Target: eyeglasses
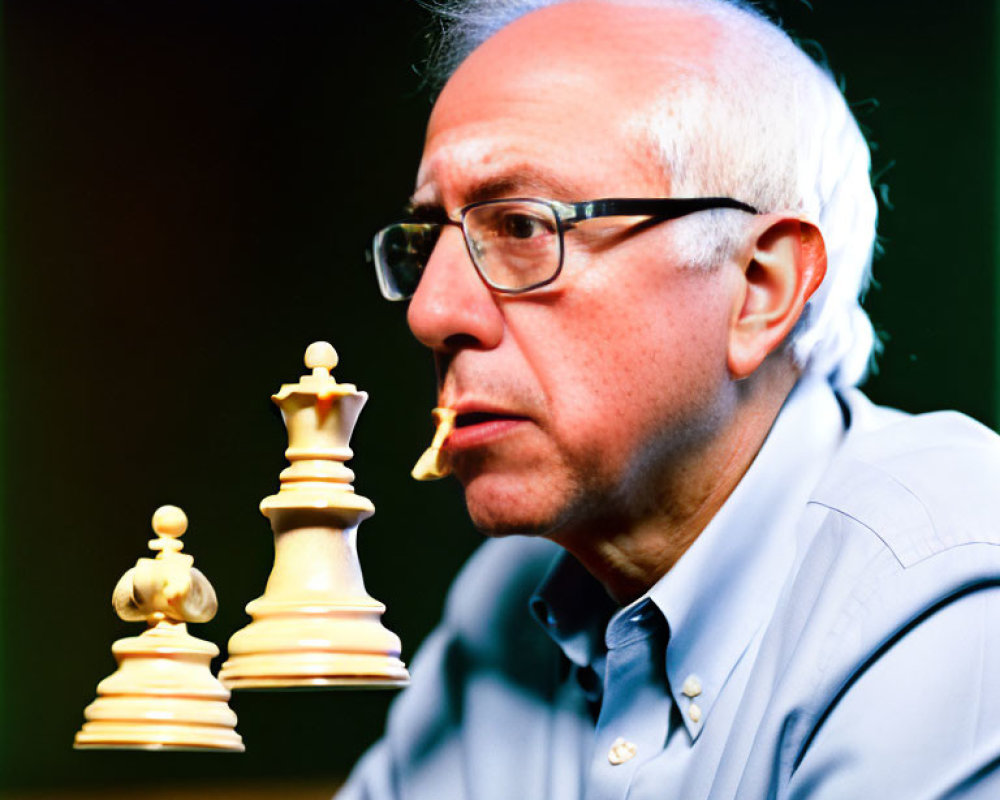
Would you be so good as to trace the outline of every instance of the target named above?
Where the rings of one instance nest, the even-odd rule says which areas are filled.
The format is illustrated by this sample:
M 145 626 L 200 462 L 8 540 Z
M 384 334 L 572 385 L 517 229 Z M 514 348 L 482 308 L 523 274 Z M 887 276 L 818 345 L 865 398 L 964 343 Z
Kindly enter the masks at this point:
M 474 203 L 461 208 L 453 219 L 440 209 L 421 211 L 417 217 L 387 226 L 375 235 L 370 253 L 383 297 L 391 301 L 404 300 L 413 295 L 444 226 L 457 225 L 461 227 L 468 252 L 476 271 L 487 286 L 498 293 L 517 294 L 537 289 L 554 281 L 561 271 L 564 257 L 564 233 L 584 220 L 616 216 L 648 216 L 651 222 L 660 222 L 711 209 L 732 209 L 754 214 L 760 213 L 754 207 L 731 198 L 706 197 L 702 198 L 655 198 L 633 199 L 612 198 L 573 203 L 525 198 L 490 200 Z

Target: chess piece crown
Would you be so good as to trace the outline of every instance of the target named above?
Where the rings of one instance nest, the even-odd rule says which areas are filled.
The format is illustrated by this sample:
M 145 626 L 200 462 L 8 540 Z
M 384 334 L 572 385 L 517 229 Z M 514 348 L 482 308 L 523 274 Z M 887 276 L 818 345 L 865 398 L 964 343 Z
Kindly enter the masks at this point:
M 218 605 L 215 592 L 205 576 L 193 566 L 193 557 L 183 553 L 180 538 L 188 527 L 185 512 L 174 506 L 163 506 L 153 515 L 153 528 L 158 537 L 148 543 L 156 558 L 142 558 L 120 578 L 111 601 L 118 615 L 125 621 L 147 621 L 148 628 L 140 635 L 119 640 L 111 647 L 119 668 L 97 686 L 98 698 L 85 709 L 85 723 L 74 739 L 75 748 L 215 750 L 243 752 L 242 738 L 235 731 L 236 717 L 228 705 L 230 694 L 211 673 L 210 662 L 220 652 L 214 644 L 189 635 L 185 624 L 213 619 Z

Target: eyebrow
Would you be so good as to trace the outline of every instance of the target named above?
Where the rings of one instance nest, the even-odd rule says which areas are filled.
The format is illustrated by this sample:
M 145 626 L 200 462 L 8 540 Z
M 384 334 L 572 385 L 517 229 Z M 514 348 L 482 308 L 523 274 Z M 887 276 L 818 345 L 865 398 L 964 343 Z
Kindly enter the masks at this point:
M 530 164 L 519 164 L 506 169 L 503 173 L 474 182 L 463 193 L 462 206 L 483 201 L 512 197 L 537 196 L 541 199 L 571 202 L 578 200 L 579 191 L 572 188 L 569 184 L 550 173 Z M 440 203 L 432 202 L 419 202 L 411 198 L 405 209 L 406 213 L 418 217 L 440 218 L 446 211 Z

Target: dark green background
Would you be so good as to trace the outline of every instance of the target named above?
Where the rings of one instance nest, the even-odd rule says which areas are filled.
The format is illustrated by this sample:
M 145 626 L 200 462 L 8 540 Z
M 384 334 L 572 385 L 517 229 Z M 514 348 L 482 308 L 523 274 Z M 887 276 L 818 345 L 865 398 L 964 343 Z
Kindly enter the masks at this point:
M 410 65 L 421 56 L 424 16 L 411 2 L 366 1 L 351 15 L 335 0 L 7 0 L 3 7 L 5 245 L 2 280 L 4 489 L 0 541 L 1 658 L 0 790 L 130 784 L 161 764 L 180 781 L 341 776 L 379 732 L 390 695 L 374 693 L 237 694 L 233 702 L 249 752 L 242 756 L 73 752 L 69 747 L 98 681 L 113 669 L 110 643 L 139 629 L 117 620 L 108 603 L 117 577 L 144 552 L 151 512 L 165 501 L 183 506 L 191 520 L 186 547 L 216 586 L 222 607 L 216 620 L 193 631 L 222 645 L 245 620 L 242 605 L 261 593 L 271 564 L 271 537 L 256 504 L 276 488 L 286 439 L 268 395 L 300 374 L 302 350 L 312 339 L 330 339 L 342 355 L 336 376 L 371 393 L 354 438 L 356 489 L 376 502 L 377 514 L 360 528 L 361 559 L 370 592 L 389 606 L 385 621 L 402 637 L 407 660 L 436 619 L 450 577 L 477 542 L 452 484 L 414 485 L 406 473 L 429 437 L 433 387 L 429 359 L 407 335 L 402 308 L 382 303 L 361 254 L 371 231 L 395 214 L 410 190 L 429 104 Z M 867 303 L 887 348 L 869 392 L 875 399 L 916 411 L 950 406 L 994 424 L 995 27 L 991 2 L 814 0 L 814 11 L 790 2 L 780 6 L 794 32 L 822 42 L 873 140 L 893 205 L 880 227 L 887 254 L 875 266 L 880 286 Z

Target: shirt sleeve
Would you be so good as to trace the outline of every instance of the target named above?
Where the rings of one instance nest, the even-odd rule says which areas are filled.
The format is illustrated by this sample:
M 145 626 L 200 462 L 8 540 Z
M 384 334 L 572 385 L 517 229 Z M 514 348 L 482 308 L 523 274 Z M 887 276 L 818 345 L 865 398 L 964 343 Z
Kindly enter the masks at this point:
M 379 742 L 367 752 L 355 767 L 349 781 L 335 796 L 334 800 L 398 800 L 398 795 L 393 789 L 393 783 L 390 779 L 390 765 L 384 742 Z
M 444 798 L 462 773 L 454 693 L 448 686 L 462 684 L 461 668 L 449 661 L 448 653 L 457 646 L 455 633 L 445 619 L 423 644 L 413 661 L 411 685 L 392 704 L 384 735 L 358 762 L 345 785 L 334 800 L 400 800 L 404 797 L 421 796 L 425 785 L 439 788 Z
M 849 684 L 825 715 L 789 780 L 786 796 L 792 800 L 841 800 L 845 798 L 877 798 L 881 800 L 992 800 L 1000 796 L 1000 587 L 990 586 L 963 594 L 917 622 L 879 652 Z
M 441 622 L 419 649 L 411 664 L 411 684 L 392 703 L 383 738 L 360 760 L 335 800 L 402 800 L 406 798 L 445 798 L 470 796 L 469 780 L 484 780 L 490 771 L 483 766 L 501 764 L 495 739 L 498 729 L 504 732 L 507 716 L 522 722 L 534 722 L 536 718 L 520 710 L 519 698 L 535 696 L 527 687 L 548 681 L 558 651 L 528 614 L 528 599 L 559 549 L 547 540 L 512 537 L 485 543 L 466 564 L 450 590 Z M 532 709 L 543 706 L 543 700 L 530 703 Z M 474 776 L 469 763 L 477 764 Z

